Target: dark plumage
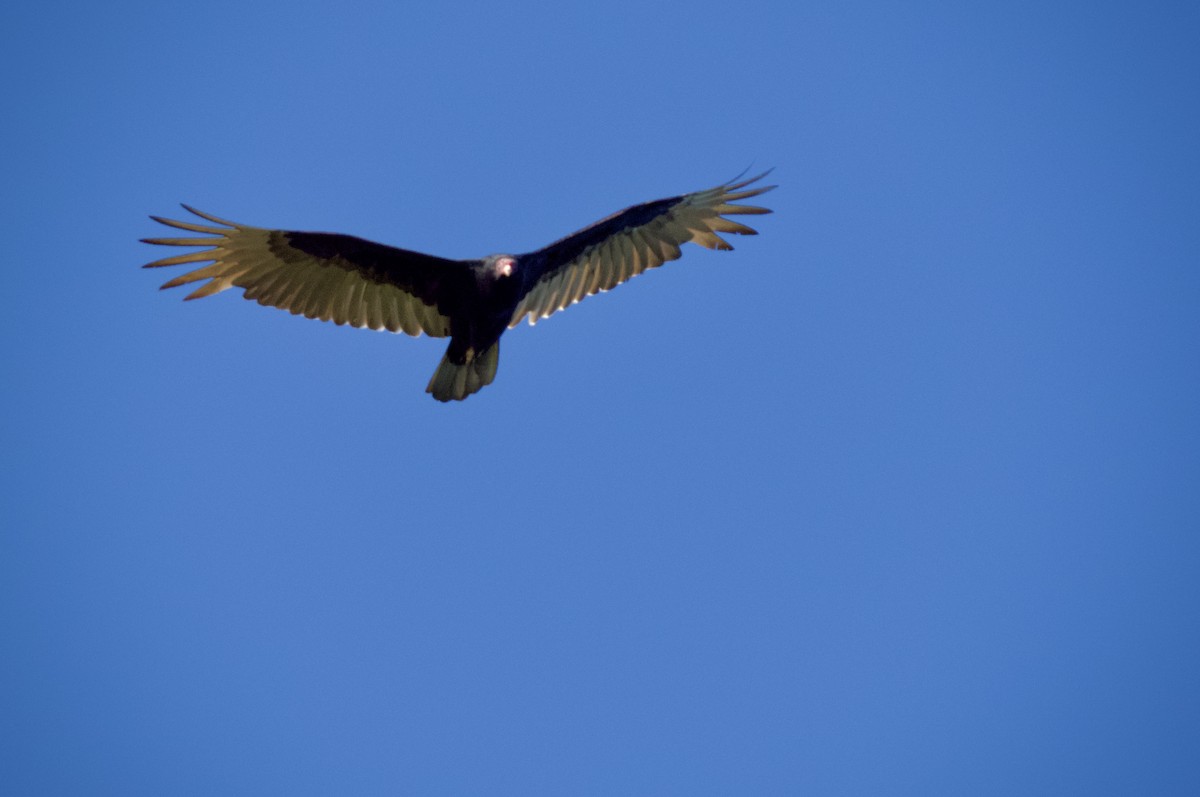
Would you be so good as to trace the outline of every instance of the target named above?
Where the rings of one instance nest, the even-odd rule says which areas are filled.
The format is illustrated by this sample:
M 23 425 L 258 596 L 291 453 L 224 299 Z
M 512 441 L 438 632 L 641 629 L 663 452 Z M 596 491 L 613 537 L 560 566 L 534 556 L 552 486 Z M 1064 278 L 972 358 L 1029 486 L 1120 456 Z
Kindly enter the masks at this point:
M 717 233 L 756 234 L 754 230 L 724 216 L 769 213 L 765 208 L 730 203 L 767 192 L 776 186 L 748 187 L 766 174 L 746 180 L 734 181 L 711 189 L 632 206 L 532 253 L 517 255 L 492 255 L 478 260 L 452 260 L 388 246 L 347 235 L 262 229 L 226 221 L 184 205 L 188 211 L 220 227 L 151 216 L 161 224 L 213 237 L 142 239 L 151 244 L 210 248 L 156 260 L 145 267 L 210 263 L 169 280 L 163 289 L 206 279 L 210 280 L 185 298 L 202 298 L 236 286 L 244 289 L 244 297 L 310 317 L 374 329 L 451 338 L 448 349 L 426 389 L 439 401 L 460 400 L 491 383 L 497 370 L 499 337 L 526 317 L 531 324 L 594 293 L 605 291 L 644 271 L 680 257 L 680 246 L 689 240 L 711 249 L 733 249 Z

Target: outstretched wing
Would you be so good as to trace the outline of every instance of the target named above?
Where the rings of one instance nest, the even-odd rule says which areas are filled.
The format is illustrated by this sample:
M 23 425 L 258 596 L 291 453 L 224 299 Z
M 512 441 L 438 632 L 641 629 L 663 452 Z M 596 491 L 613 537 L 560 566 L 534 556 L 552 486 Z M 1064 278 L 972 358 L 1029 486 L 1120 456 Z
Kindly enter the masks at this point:
M 757 231 L 723 216 L 771 213 L 766 208 L 729 203 L 771 191 L 775 186 L 764 186 L 740 190 L 765 177 L 765 173 L 741 182 L 735 181 L 707 190 L 632 206 L 533 253 L 521 257 L 523 280 L 523 297 L 519 302 L 509 325 L 514 326 L 527 316 L 531 324 L 590 295 L 608 290 L 638 274 L 681 256 L 680 245 L 691 240 L 709 249 L 733 249 L 718 233 L 754 235 Z
M 154 220 L 168 226 L 212 236 L 192 238 L 147 238 L 142 241 L 159 245 L 211 247 L 204 250 L 164 258 L 148 264 L 146 268 L 210 262 L 205 266 L 176 277 L 160 287 L 165 289 L 205 279 L 210 280 L 185 298 L 189 300 L 209 296 L 231 287 L 244 288 L 244 298 L 306 316 L 366 328 L 444 337 L 450 333 L 449 315 L 469 273 L 469 264 L 391 247 L 347 235 L 262 229 L 226 221 L 184 205 L 190 212 L 221 227 L 203 225 L 152 216 Z

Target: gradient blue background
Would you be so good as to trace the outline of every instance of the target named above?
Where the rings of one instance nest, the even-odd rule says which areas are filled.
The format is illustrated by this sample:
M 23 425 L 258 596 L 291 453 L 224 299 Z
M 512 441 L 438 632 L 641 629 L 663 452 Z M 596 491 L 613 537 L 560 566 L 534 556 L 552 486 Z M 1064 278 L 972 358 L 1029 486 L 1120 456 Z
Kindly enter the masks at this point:
M 953 3 L 96 4 L 7 4 L 0 17 L 3 88 L 3 437 L 0 571 L 0 794 L 1195 794 L 1200 793 L 1200 58 L 1200 17 L 1193 4 L 1011 3 L 992 9 Z M 629 204 L 711 186 L 749 166 L 776 166 L 770 216 L 730 254 L 687 247 L 684 259 L 505 339 L 497 383 L 464 404 L 443 407 L 422 393 L 445 342 L 336 328 L 242 302 L 234 291 L 194 304 L 155 289 L 178 270 L 140 271 L 157 253 L 136 239 L 161 232 L 146 214 L 178 215 L 179 200 L 252 225 L 340 231 L 454 257 L 535 248 Z

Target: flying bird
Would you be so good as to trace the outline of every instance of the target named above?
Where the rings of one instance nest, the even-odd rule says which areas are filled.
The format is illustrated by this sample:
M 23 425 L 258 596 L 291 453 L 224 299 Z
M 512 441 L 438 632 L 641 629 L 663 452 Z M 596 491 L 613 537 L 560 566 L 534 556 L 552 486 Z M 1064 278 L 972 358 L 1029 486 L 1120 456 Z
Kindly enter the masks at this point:
M 209 281 L 185 297 L 189 300 L 213 295 L 232 287 L 242 288 L 246 299 L 337 324 L 450 339 L 448 348 L 426 389 L 438 401 L 462 400 L 492 382 L 497 370 L 500 335 L 527 317 L 530 325 L 586 297 L 610 289 L 647 270 L 681 257 L 680 245 L 690 241 L 710 249 L 733 249 L 718 233 L 754 235 L 756 231 L 725 216 L 771 213 L 767 208 L 731 203 L 765 193 L 777 186 L 753 186 L 769 172 L 748 179 L 731 181 L 710 189 L 634 205 L 531 253 L 493 254 L 478 260 L 454 260 L 389 246 L 343 234 L 265 229 L 234 223 L 183 205 L 188 211 L 215 226 L 151 216 L 158 223 L 207 236 L 141 239 L 148 244 L 208 248 L 147 263 L 145 268 L 210 263 L 165 282 L 163 289 L 203 280 Z

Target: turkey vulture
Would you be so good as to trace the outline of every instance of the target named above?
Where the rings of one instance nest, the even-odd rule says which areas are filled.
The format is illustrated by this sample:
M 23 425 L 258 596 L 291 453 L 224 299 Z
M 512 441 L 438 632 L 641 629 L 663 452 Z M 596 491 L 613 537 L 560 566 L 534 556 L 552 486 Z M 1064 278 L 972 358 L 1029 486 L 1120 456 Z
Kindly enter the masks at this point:
M 766 172 L 750 179 L 726 183 L 711 189 L 634 205 L 536 251 L 521 255 L 495 254 L 476 260 L 454 260 L 387 246 L 344 234 L 263 229 L 229 222 L 185 205 L 186 210 L 219 227 L 150 216 L 164 225 L 213 237 L 146 238 L 148 244 L 210 248 L 156 260 L 145 267 L 211 263 L 170 279 L 162 289 L 209 279 L 185 299 L 206 297 L 234 286 L 244 288 L 244 298 L 313 318 L 418 336 L 451 337 L 448 348 L 426 389 L 438 401 L 461 400 L 491 383 L 497 370 L 499 337 L 527 316 L 530 324 L 597 292 L 606 291 L 644 271 L 680 257 L 680 246 L 689 240 L 711 249 L 733 249 L 718 233 L 754 235 L 757 231 L 724 216 L 770 213 L 766 208 L 730 203 L 765 193 L 776 186 L 748 187 L 765 176 Z

